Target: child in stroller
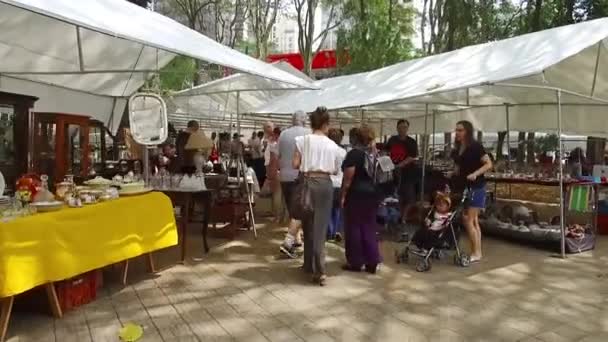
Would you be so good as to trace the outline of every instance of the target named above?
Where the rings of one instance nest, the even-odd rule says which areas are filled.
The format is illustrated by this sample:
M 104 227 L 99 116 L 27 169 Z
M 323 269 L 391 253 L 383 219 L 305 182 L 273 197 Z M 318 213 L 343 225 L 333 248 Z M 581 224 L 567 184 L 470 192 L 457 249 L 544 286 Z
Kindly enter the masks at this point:
M 417 248 L 419 253 L 423 253 L 438 245 L 440 236 L 442 231 L 447 225 L 452 214 L 451 209 L 451 200 L 448 194 L 438 192 L 435 197 L 434 202 L 434 208 L 429 213 L 424 221 L 425 227 L 417 230 L 412 238 L 412 241 Z
M 424 225 L 415 232 L 411 240 L 407 244 L 403 251 L 396 251 L 395 254 L 397 263 L 407 263 L 410 254 L 418 256 L 423 259 L 416 266 L 417 272 L 425 272 L 431 269 L 430 257 L 441 258 L 443 250 L 455 249 L 454 263 L 463 267 L 469 266 L 470 262 L 469 257 L 460 251 L 458 244 L 460 228 L 456 220 L 460 216 L 467 197 L 465 192 L 462 199 L 457 207 L 451 212 L 451 200 L 449 194 L 438 192 L 434 198 L 433 207 L 429 212 L 424 222 Z

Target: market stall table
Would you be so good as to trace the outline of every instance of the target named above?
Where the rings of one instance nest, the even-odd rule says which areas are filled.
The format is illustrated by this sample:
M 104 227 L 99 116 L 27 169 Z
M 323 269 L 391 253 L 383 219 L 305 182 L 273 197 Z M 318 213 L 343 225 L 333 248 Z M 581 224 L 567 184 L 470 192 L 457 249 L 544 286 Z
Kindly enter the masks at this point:
M 175 219 L 169 198 L 161 193 L 152 193 L 143 195 L 128 197 L 75 209 L 67 208 L 54 212 L 42 213 L 20 218 L 0 224 L 0 300 L 2 304 L 0 312 L 0 342 L 5 336 L 13 302 L 15 296 L 41 285 L 45 285 L 53 311 L 56 316 L 61 316 L 61 311 L 56 296 L 54 282 L 71 278 L 81 274 L 175 245 L 178 241 Z
M 182 239 L 181 240 L 181 263 L 185 262 L 187 252 L 187 226 L 191 221 L 190 215 L 192 207 L 197 203 L 201 204 L 203 208 L 202 232 L 203 238 L 204 252 L 208 253 L 209 249 L 207 239 L 208 226 L 213 198 L 213 190 L 198 190 L 176 189 L 159 189 L 159 191 L 167 195 L 171 200 L 174 207 L 180 207 L 180 227 Z
M 488 181 L 497 183 L 516 184 L 531 184 L 545 186 L 559 186 L 559 178 L 544 178 L 526 177 L 508 176 L 492 175 L 490 174 L 485 176 Z M 580 182 L 575 179 L 565 179 L 563 183 L 566 185 L 578 183 Z
M 567 223 L 569 216 L 569 212 L 574 209 L 569 206 L 570 199 L 569 194 L 576 187 L 588 187 L 591 192 L 590 202 L 588 203 L 589 211 L 585 213 L 591 215 L 590 233 L 585 235 L 583 240 L 577 241 L 564 237 L 568 249 L 580 252 L 594 247 L 595 240 L 594 236 L 597 231 L 597 216 L 598 198 L 599 190 L 606 185 L 595 183 L 572 178 L 563 179 L 564 191 L 563 197 L 566 201 L 563 205 L 564 211 L 562 216 Z M 545 242 L 552 247 L 553 240 L 547 238 L 551 234 L 546 234 L 540 230 L 536 229 L 532 229 L 534 234 L 527 234 L 531 227 L 527 227 L 513 233 L 503 229 L 497 229 L 496 225 L 501 224 L 506 227 L 506 223 L 500 223 L 494 218 L 482 218 L 481 222 L 484 232 L 489 232 L 498 236 L 503 236 L 515 240 L 534 243 Z M 526 175 L 522 176 L 518 176 L 498 174 L 490 174 L 485 176 L 487 180 L 494 183 L 494 200 L 496 200 L 498 184 L 522 184 L 535 186 L 552 187 L 560 187 L 559 179 L 548 177 L 542 178 Z M 523 201 L 540 205 L 555 204 L 553 203 Z M 508 202 L 512 201 L 510 190 Z M 520 203 L 523 200 L 515 200 Z M 534 228 L 539 225 L 535 223 Z

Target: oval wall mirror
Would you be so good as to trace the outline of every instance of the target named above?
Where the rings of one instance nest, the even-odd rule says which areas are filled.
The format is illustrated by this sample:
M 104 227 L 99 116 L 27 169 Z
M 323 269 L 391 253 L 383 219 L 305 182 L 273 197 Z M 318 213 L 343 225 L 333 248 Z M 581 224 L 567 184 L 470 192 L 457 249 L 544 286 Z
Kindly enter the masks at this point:
M 131 133 L 134 140 L 138 143 L 143 145 L 150 146 L 161 144 L 167 139 L 168 133 L 168 119 L 166 105 L 163 99 L 159 96 L 155 94 L 145 93 L 137 93 L 130 97 L 129 102 L 129 121 Z

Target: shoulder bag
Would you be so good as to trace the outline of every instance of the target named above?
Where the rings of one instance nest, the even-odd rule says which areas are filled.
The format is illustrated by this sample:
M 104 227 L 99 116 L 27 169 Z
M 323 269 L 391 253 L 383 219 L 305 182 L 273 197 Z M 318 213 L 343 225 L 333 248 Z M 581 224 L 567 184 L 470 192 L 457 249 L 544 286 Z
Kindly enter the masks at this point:
M 313 214 L 313 210 L 309 179 L 304 172 L 301 171 L 297 180 L 295 188 L 292 195 L 292 205 L 294 207 L 289 209 L 295 219 L 299 220 L 303 220 Z M 301 159 L 301 169 L 304 162 L 308 160 L 310 151 L 310 139 L 309 135 L 304 137 L 303 149 Z

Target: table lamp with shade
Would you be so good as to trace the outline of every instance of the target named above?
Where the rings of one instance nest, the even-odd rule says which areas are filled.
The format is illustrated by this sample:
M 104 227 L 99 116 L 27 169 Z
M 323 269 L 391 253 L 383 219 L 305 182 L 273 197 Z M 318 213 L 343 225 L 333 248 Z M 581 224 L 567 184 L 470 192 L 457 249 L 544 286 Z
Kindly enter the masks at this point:
M 193 155 L 193 161 L 196 169 L 196 173 L 199 175 L 203 173 L 203 168 L 206 162 L 208 156 L 210 152 L 213 147 L 213 141 L 209 138 L 202 131 L 198 131 L 191 134 L 184 149 Z

